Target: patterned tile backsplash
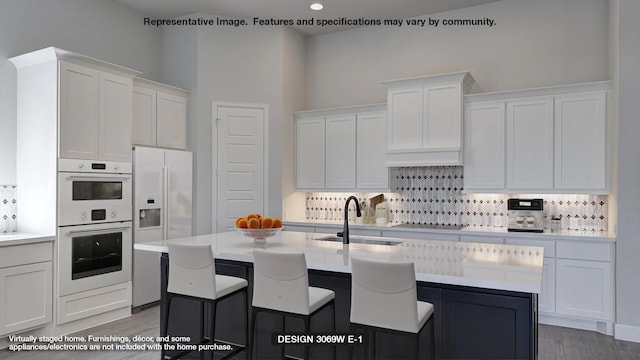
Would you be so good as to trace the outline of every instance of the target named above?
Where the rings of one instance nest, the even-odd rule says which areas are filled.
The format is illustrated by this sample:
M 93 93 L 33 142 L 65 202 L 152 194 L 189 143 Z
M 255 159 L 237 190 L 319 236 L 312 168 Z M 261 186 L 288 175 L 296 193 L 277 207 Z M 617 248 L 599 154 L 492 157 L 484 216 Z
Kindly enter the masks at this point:
M 6 185 L 0 185 L 0 233 L 9 233 L 17 231 L 17 213 L 16 186 Z
M 544 198 L 545 228 L 549 229 L 550 217 L 560 217 L 562 229 L 570 229 L 569 219 L 576 217 L 579 229 L 607 231 L 608 223 L 608 196 L 604 195 L 500 194 L 462 194 L 463 184 L 463 167 L 449 166 L 445 167 L 423 167 L 399 168 L 397 174 L 397 192 L 384 194 L 388 209 L 390 223 L 406 223 L 448 225 L 497 226 L 507 226 L 507 199 L 512 198 Z M 348 196 L 355 195 L 361 203 L 380 193 L 306 193 L 306 220 L 343 220 L 344 202 Z M 354 206 L 350 206 L 349 216 L 352 220 L 355 216 Z

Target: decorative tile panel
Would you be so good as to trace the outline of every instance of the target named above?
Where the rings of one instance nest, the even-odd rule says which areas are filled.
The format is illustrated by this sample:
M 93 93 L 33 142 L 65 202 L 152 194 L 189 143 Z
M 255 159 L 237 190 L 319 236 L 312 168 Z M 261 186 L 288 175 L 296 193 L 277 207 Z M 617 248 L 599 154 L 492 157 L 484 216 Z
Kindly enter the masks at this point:
M 4 185 L 0 185 L 0 233 L 8 233 L 17 231 L 17 213 L 16 186 Z
M 506 194 L 462 194 L 463 186 L 463 167 L 448 166 L 446 167 L 421 167 L 399 168 L 397 174 L 397 192 L 384 194 L 389 212 L 389 221 L 394 224 L 405 223 L 440 225 L 507 226 L 507 199 L 512 198 L 544 198 L 544 208 L 545 228 L 549 229 L 551 217 L 560 217 L 562 229 L 569 229 L 569 218 L 578 219 L 579 229 L 607 231 L 608 222 L 608 196 L 604 195 Z M 306 220 L 327 220 L 342 221 L 344 214 L 344 203 L 350 195 L 356 196 L 361 203 L 380 193 L 306 193 Z M 349 217 L 352 221 L 355 216 L 354 206 L 350 205 Z

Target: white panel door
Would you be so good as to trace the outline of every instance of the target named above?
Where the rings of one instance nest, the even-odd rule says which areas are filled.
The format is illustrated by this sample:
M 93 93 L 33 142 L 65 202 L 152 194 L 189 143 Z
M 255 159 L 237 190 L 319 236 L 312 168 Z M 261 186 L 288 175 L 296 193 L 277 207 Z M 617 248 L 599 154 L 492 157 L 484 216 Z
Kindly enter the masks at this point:
M 132 111 L 133 115 L 132 126 L 132 143 L 134 144 L 141 145 L 156 146 L 156 91 L 145 88 L 144 87 L 134 86 L 133 91 Z
M 187 99 L 183 97 L 178 96 L 161 92 L 157 92 L 157 146 L 183 150 L 187 148 Z
M 464 189 L 469 190 L 503 190 L 505 186 L 505 102 L 470 104 L 465 107 L 465 126 L 464 161 Z
M 389 169 L 386 165 L 385 159 L 386 145 L 386 113 L 383 111 L 376 112 L 357 114 L 357 124 L 356 128 L 357 132 L 357 170 L 356 174 L 357 188 L 361 190 L 387 190 L 389 187 Z
M 555 185 L 556 189 L 587 190 L 607 190 L 606 141 L 607 134 L 606 127 L 606 92 L 601 92 L 555 96 Z
M 511 101 L 507 103 L 507 188 L 515 190 L 553 189 L 553 183 L 554 129 L 553 100 L 551 96 L 531 99 Z
M 217 231 L 222 232 L 235 229 L 235 218 L 252 213 L 259 213 L 264 214 L 265 208 L 264 198 L 265 194 L 265 143 L 264 138 L 266 114 L 264 108 L 246 107 L 217 106 L 217 168 L 217 196 Z
M 78 65 L 64 62 L 59 62 L 59 71 L 60 90 L 59 99 L 59 156 L 65 158 L 98 159 L 99 147 L 99 72 L 93 69 Z
M 316 117 L 318 118 L 300 119 L 295 119 L 296 135 L 295 139 L 296 143 L 295 149 L 296 163 L 296 190 L 317 189 L 323 189 L 325 186 L 325 122 L 324 117 Z
M 325 184 L 327 189 L 354 189 L 356 186 L 356 117 L 354 113 L 349 115 L 330 116 L 325 118 Z
M 103 72 L 100 75 L 100 104 L 99 127 L 100 131 L 99 148 L 100 159 L 127 162 L 131 162 L 131 152 L 132 144 L 131 140 L 132 132 L 132 79 Z

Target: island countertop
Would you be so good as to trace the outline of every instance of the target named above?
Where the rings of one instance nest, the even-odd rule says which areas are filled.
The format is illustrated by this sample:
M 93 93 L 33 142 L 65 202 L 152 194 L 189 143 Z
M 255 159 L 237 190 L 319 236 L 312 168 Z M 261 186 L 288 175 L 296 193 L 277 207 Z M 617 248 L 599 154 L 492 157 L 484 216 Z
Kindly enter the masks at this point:
M 317 240 L 327 234 L 281 231 L 261 244 L 235 231 L 223 233 L 201 235 L 169 240 L 171 242 L 211 244 L 216 259 L 253 263 L 253 250 L 259 248 L 277 251 L 304 251 L 309 269 L 346 273 L 351 273 L 350 256 L 374 258 L 389 261 L 414 261 L 417 281 L 456 285 L 530 293 L 539 293 L 541 288 L 543 260 L 543 248 L 538 247 L 494 244 L 367 237 L 366 239 L 388 240 L 396 245 L 386 245 L 356 242 L 364 239 L 360 236 L 351 236 L 352 242 L 346 246 L 341 242 Z M 163 253 L 168 253 L 167 240 L 135 244 L 133 249 Z

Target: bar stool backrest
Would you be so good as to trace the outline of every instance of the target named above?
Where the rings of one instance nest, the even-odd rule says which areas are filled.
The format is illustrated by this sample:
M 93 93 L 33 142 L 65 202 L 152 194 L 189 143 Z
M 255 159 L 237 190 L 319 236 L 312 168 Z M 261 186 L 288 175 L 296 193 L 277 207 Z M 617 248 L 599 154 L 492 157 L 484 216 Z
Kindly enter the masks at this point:
M 412 262 L 385 262 L 361 258 L 351 257 L 352 271 L 352 284 L 350 321 L 354 323 L 414 333 L 419 333 L 417 306 L 417 293 L 414 266 Z
M 254 252 L 254 287 L 252 305 L 257 307 L 300 314 L 309 314 L 310 310 L 307 266 L 304 253 L 273 252 L 257 249 Z
M 185 244 L 168 242 L 169 254 L 169 278 L 167 290 L 168 292 L 209 299 L 216 299 L 216 279 L 215 264 L 212 247 L 208 244 Z

